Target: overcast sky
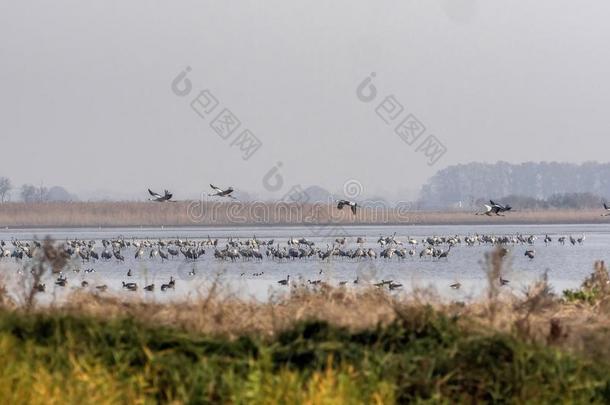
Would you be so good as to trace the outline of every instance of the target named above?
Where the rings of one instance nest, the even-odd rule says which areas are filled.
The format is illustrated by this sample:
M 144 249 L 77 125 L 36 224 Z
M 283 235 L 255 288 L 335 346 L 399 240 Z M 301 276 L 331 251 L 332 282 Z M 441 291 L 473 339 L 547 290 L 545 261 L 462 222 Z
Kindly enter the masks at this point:
M 447 165 L 472 161 L 607 161 L 609 147 L 610 55 L 608 51 L 610 3 L 604 0 L 583 2 L 552 0 L 488 2 L 477 0 L 385 1 L 144 1 L 5 1 L 0 8 L 0 173 L 19 185 L 26 182 L 65 186 L 69 191 L 86 195 L 106 190 L 117 195 L 140 195 L 147 187 L 172 189 L 177 196 L 198 194 L 211 182 L 267 195 L 262 179 L 278 161 L 284 184 L 274 194 L 281 195 L 293 185 L 318 184 L 332 191 L 340 190 L 348 178 L 361 182 L 366 193 L 394 196 L 417 189 L 431 174 Z M 374 110 L 390 94 L 404 107 L 397 120 L 412 113 L 427 129 L 411 146 L 394 132 L 397 121 L 386 124 Z M 210 122 L 227 107 L 242 123 L 226 141 L 210 127 Z M 218 107 L 203 119 L 189 105 L 205 88 L 219 101 Z M 417 146 L 433 134 L 448 150 L 433 166 Z M 263 143 L 247 161 L 233 141 L 246 128 Z M 355 94 L 358 85 L 374 71 L 375 100 L 365 103 Z M 178 97 L 171 89 L 173 79 L 188 66 L 191 93 Z

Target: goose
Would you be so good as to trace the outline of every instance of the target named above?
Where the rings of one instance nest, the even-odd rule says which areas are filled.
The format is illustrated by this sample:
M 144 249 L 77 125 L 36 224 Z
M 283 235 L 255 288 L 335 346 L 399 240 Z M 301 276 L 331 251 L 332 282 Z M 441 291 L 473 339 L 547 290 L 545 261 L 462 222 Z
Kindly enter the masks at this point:
M 85 288 L 88 287 L 89 283 L 85 280 L 84 279 L 81 283 L 81 287 Z
M 161 289 L 162 291 L 166 291 L 168 289 L 174 289 L 175 287 L 175 280 L 170 275 L 170 280 L 167 284 L 163 284 L 161 285 Z
M 64 277 L 60 275 L 60 276 L 55 282 L 56 285 L 63 287 L 65 287 L 67 283 L 67 278 Z
M 502 278 L 502 276 L 500 276 L 499 281 L 501 286 L 504 286 L 510 283 L 510 281 L 506 279 Z
M 552 242 L 552 238 L 547 235 L 549 234 L 546 234 L 544 240 L 545 245 Z
M 228 197 L 229 198 L 236 199 L 236 197 L 235 197 L 230 194 L 234 192 L 234 190 L 231 186 L 224 190 L 212 184 L 210 184 L 210 187 L 216 192 L 212 194 L 208 194 L 208 196 Z
M 610 208 L 605 201 L 603 204 L 604 210 L 605 208 L 606 213 L 600 215 L 603 216 L 609 216 L 610 214 Z
M 452 284 L 449 286 L 453 289 L 457 289 L 456 290 L 461 288 L 461 284 L 460 282 L 456 282 Z
M 337 205 L 337 209 L 342 210 L 344 206 L 349 206 L 354 216 L 355 215 L 356 215 L 358 204 L 355 202 L 347 200 L 339 200 Z
M 147 291 L 154 291 L 154 283 L 149 285 L 148 285 L 144 287 L 144 290 Z
M 382 278 L 381 282 L 374 284 L 374 286 L 378 287 L 382 287 L 386 285 L 390 286 L 393 282 L 393 280 L 383 280 Z
M 150 189 L 148 189 L 149 194 L 154 198 L 149 198 L 149 201 L 161 202 L 170 201 L 173 196 L 174 195 L 167 190 L 164 190 L 164 195 L 160 195 L 159 193 L 154 192 Z
M 163 263 L 164 260 L 168 260 L 169 258 L 168 254 L 163 251 L 164 250 L 159 249 L 158 252 L 160 257 L 161 257 Z
M 535 250 L 531 249 L 533 250 L 526 250 L 524 254 L 526 256 L 531 259 L 534 259 L 535 255 Z
M 136 291 L 137 289 L 137 283 L 133 282 L 125 283 L 123 280 L 122 285 L 122 287 L 125 289 L 132 291 Z
M 99 285 L 95 287 L 98 290 L 103 292 L 107 290 L 107 285 L 103 284 L 105 285 Z
M 195 268 L 191 268 L 193 269 L 187 274 L 190 276 L 195 276 L 196 272 L 195 273 Z
M 289 274 L 286 278 L 286 279 L 279 280 L 278 283 L 279 284 L 283 286 L 284 286 L 288 285 L 290 277 L 290 276 Z
M 127 277 L 131 277 L 132 276 L 132 272 L 130 268 L 127 273 Z
M 391 282 L 388 284 L 388 288 L 391 290 L 398 289 L 398 288 L 402 288 L 402 284 L 398 283 Z

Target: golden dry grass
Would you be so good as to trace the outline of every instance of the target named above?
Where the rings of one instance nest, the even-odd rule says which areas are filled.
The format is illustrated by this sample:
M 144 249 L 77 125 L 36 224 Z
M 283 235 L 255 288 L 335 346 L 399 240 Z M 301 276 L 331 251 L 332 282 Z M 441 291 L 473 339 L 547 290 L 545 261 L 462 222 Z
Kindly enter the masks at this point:
M 248 301 L 227 296 L 219 285 L 214 285 L 196 299 L 180 302 L 160 303 L 115 296 L 76 292 L 63 302 L 44 306 L 15 306 L 5 300 L 0 311 L 0 352 L 11 365 L 0 370 L 0 395 L 14 403 L 101 403 L 161 401 L 183 403 L 197 398 L 234 403 L 402 403 L 419 399 L 459 402 L 510 400 L 522 402 L 535 397 L 542 401 L 602 402 L 610 391 L 606 372 L 610 363 L 610 288 L 607 267 L 599 261 L 580 291 L 587 299 L 568 300 L 553 294 L 545 277 L 518 295 L 498 285 L 498 279 L 508 265 L 500 249 L 486 255 L 489 294 L 472 303 L 442 301 L 431 291 L 420 291 L 407 295 L 395 295 L 378 288 L 355 289 L 322 285 L 314 289 L 294 285 L 290 293 L 264 302 Z
M 303 321 L 318 320 L 354 331 L 363 330 L 390 324 L 404 313 L 417 311 L 423 307 L 429 307 L 450 317 L 456 317 L 467 323 L 466 327 L 491 332 L 517 333 L 522 339 L 559 345 L 571 350 L 592 351 L 587 346 L 592 342 L 610 337 L 610 279 L 605 262 L 596 262 L 590 276 L 584 280 L 578 292 L 562 296 L 554 293 L 545 276 L 524 291 L 515 292 L 500 285 L 500 276 L 510 270 L 511 262 L 504 249 L 500 247 L 486 254 L 484 264 L 488 294 L 468 303 L 443 300 L 432 290 L 417 289 L 410 294 L 390 294 L 386 288 L 367 288 L 333 287 L 324 283 L 312 289 L 303 283 L 293 283 L 289 294 L 273 296 L 265 302 L 234 297 L 229 286 L 224 286 L 216 281 L 195 296 L 180 301 L 158 302 L 119 295 L 90 293 L 85 290 L 75 290 L 65 299 L 42 306 L 37 305 L 35 285 L 46 270 L 57 272 L 68 263 L 50 239 L 46 238 L 26 273 L 32 282 L 21 284 L 22 291 L 13 291 L 13 295 L 8 294 L 0 275 L 0 307 L 18 311 L 55 312 L 109 319 L 127 316 L 151 325 L 161 325 L 197 333 L 229 337 L 248 335 L 264 336 L 271 338 Z M 610 346 L 592 348 L 610 358 Z M 10 297 L 22 297 L 18 303 Z
M 272 339 L 302 321 L 320 320 L 355 332 L 391 324 L 403 313 L 416 313 L 426 307 L 460 320 L 464 328 L 482 334 L 506 333 L 515 334 L 525 341 L 553 345 L 568 351 L 575 351 L 588 356 L 602 356 L 610 361 L 610 347 L 601 343 L 610 339 L 610 294 L 593 304 L 579 302 L 571 303 L 551 293 L 545 281 L 541 280 L 519 296 L 503 290 L 482 299 L 469 303 L 441 301 L 432 291 L 418 291 L 409 295 L 391 295 L 386 290 L 373 287 L 359 290 L 323 285 L 319 288 L 294 287 L 289 295 L 265 302 L 245 300 L 227 296 L 214 287 L 196 299 L 180 302 L 162 303 L 105 294 L 99 295 L 83 292 L 75 292 L 62 303 L 47 307 L 38 307 L 32 310 L 39 313 L 60 313 L 78 316 L 90 316 L 104 321 L 128 316 L 148 325 L 165 326 L 185 331 L 232 339 L 246 335 Z M 23 310 L 12 306 L 14 310 Z
M 565 223 L 607 223 L 610 217 L 602 217 L 599 210 L 559 210 L 517 211 L 508 213 L 505 217 L 475 215 L 471 212 L 460 211 L 440 212 L 413 211 L 407 205 L 392 209 L 376 208 L 361 209 L 355 217 L 347 210 L 339 211 L 332 205 L 327 204 L 305 205 L 278 203 L 220 203 L 195 201 L 193 202 L 160 203 L 146 202 L 83 202 L 61 203 L 10 203 L 0 204 L 0 227 L 94 227 L 149 226 L 253 225 L 328 224 L 346 225 L 351 224 L 418 224 L 425 225 L 448 224 L 542 224 Z

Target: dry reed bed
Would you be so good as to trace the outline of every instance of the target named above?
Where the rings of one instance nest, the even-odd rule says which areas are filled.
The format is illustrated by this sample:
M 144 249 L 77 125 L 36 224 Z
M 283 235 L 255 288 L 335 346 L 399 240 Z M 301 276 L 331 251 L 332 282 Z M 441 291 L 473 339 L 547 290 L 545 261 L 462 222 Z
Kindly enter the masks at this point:
M 293 284 L 289 293 L 275 296 L 264 302 L 240 299 L 231 294 L 229 287 L 216 282 L 193 298 L 162 303 L 105 294 L 88 293 L 83 290 L 74 292 L 64 301 L 38 306 L 36 287 L 46 272 L 57 273 L 64 269 L 68 258 L 47 238 L 35 255 L 33 263 L 23 272 L 30 280 L 21 284 L 22 291 L 8 291 L 0 279 L 0 307 L 21 311 L 48 313 L 55 312 L 106 319 L 129 317 L 151 325 L 162 325 L 188 331 L 232 338 L 243 335 L 253 335 L 271 338 L 304 320 L 319 320 L 355 331 L 387 325 L 409 313 L 416 313 L 428 307 L 450 318 L 458 320 L 465 329 L 475 330 L 480 333 L 515 333 L 524 340 L 557 344 L 569 350 L 577 350 L 603 356 L 610 361 L 610 346 L 602 343 L 610 339 L 610 277 L 604 262 L 596 262 L 592 273 L 583 283 L 580 289 L 561 296 L 553 292 L 546 276 L 517 294 L 501 286 L 499 280 L 510 266 L 510 261 L 501 247 L 485 254 L 485 274 L 487 278 L 487 296 L 472 302 L 449 302 L 438 297 L 433 290 L 417 290 L 409 294 L 392 294 L 384 288 L 364 288 L 334 287 L 324 284 L 311 289 L 305 284 Z M 14 297 L 23 297 L 18 302 Z
M 540 281 L 521 296 L 500 289 L 485 299 L 470 303 L 442 301 L 431 291 L 418 291 L 410 295 L 393 295 L 384 290 L 373 287 L 358 291 L 347 288 L 324 286 L 314 289 L 301 286 L 293 287 L 289 295 L 266 302 L 250 301 L 226 296 L 216 286 L 196 299 L 182 302 L 160 303 L 109 295 L 75 292 L 63 304 L 29 309 L 41 313 L 61 313 L 79 316 L 89 316 L 103 320 L 130 317 L 148 325 L 160 326 L 231 339 L 246 335 L 272 339 L 302 321 L 318 320 L 354 331 L 359 331 L 389 325 L 404 313 L 411 314 L 421 312 L 423 308 L 431 308 L 452 319 L 458 319 L 462 328 L 481 334 L 507 333 L 516 334 L 525 341 L 556 345 L 560 348 L 593 357 L 602 357 L 610 362 L 610 348 L 604 342 L 610 341 L 610 298 L 606 296 L 595 304 L 569 303 L 551 293 L 545 282 Z
M 519 294 L 500 286 L 499 277 L 510 264 L 501 248 L 485 255 L 488 295 L 472 303 L 443 301 L 430 290 L 421 290 L 411 294 L 392 294 L 385 289 L 294 285 L 288 294 L 275 297 L 266 302 L 240 300 L 228 294 L 222 285 L 214 284 L 195 299 L 169 303 L 149 302 L 112 295 L 75 292 L 68 299 L 52 305 L 37 305 L 35 298 L 16 306 L 0 283 L 0 314 L 6 330 L 0 343 L 12 367 L 5 367 L 0 392 L 12 403 L 50 402 L 81 403 L 84 398 L 94 403 L 141 402 L 181 403 L 203 401 L 214 403 L 359 403 L 466 402 L 607 403 L 610 387 L 607 370 L 610 364 L 610 278 L 603 262 L 598 262 L 580 289 L 557 297 L 544 277 Z M 48 239 L 36 253 L 31 272 L 23 272 L 35 282 L 48 271 L 59 272 L 67 262 Z M 23 297 L 32 296 L 23 283 Z
M 361 209 L 356 217 L 349 210 L 339 211 L 332 205 L 327 204 L 315 205 L 304 205 L 281 203 L 221 203 L 192 201 L 194 202 L 159 203 L 145 202 L 84 202 L 62 203 L 10 203 L 0 204 L 0 227 L 107 227 L 130 226 L 170 226 L 273 225 L 306 224 L 332 224 L 337 225 L 360 224 L 419 224 L 424 225 L 447 224 L 540 224 L 567 223 L 605 223 L 610 219 L 601 216 L 599 210 L 560 210 L 518 211 L 509 213 L 504 217 L 477 216 L 470 212 L 457 211 L 451 212 L 431 212 L 413 211 L 403 207 L 394 209 L 374 208 Z

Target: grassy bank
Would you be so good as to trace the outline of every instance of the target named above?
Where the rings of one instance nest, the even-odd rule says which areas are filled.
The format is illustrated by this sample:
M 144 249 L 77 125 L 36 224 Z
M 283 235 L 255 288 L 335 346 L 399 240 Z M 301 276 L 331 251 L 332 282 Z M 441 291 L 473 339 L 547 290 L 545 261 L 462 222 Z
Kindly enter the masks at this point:
M 486 255 L 488 295 L 475 302 L 445 302 L 427 290 L 399 296 L 374 287 L 361 289 L 293 286 L 288 295 L 261 302 L 226 297 L 215 286 L 192 301 L 160 303 L 77 290 L 65 301 L 46 306 L 36 305 L 36 292 L 29 301 L 16 302 L 0 283 L 0 396 L 4 403 L 249 403 L 273 404 L 398 403 L 424 402 L 441 403 L 505 402 L 522 403 L 609 403 L 610 397 L 610 280 L 606 266 L 600 261 L 578 290 L 554 293 L 545 277 L 518 294 L 501 286 L 498 280 L 506 264 L 501 249 Z M 24 273 L 25 277 L 34 277 L 47 266 L 57 271 L 49 244 L 42 265 Z
M 361 208 L 356 217 L 349 211 L 338 211 L 334 205 L 325 204 L 315 205 L 302 205 L 281 203 L 195 202 L 158 203 L 148 202 L 83 202 L 61 203 L 10 203 L 0 204 L 0 228 L 9 227 L 70 227 L 211 226 L 238 225 L 296 225 L 309 224 L 313 226 L 320 224 L 346 225 L 353 224 L 410 224 L 431 225 L 454 224 L 522 224 L 589 223 L 608 223 L 610 217 L 602 217 L 600 210 L 564 210 L 554 209 L 534 211 L 517 211 L 508 213 L 505 217 L 478 215 L 468 211 L 432 212 L 413 211 L 408 205 L 396 207 L 392 209 L 380 208 Z
M 323 322 L 301 321 L 271 340 L 245 335 L 232 340 L 165 327 L 149 325 L 128 317 L 109 320 L 63 314 L 20 314 L 13 312 L 0 312 L 0 350 L 3 360 L 0 370 L 0 397 L 9 403 L 106 403 L 168 402 L 237 403 L 388 403 L 427 400 L 452 402 L 493 401 L 538 402 L 606 402 L 610 397 L 610 364 L 564 353 L 556 348 L 526 342 L 509 333 L 485 333 L 464 329 L 457 320 L 424 306 L 415 311 L 401 313 L 391 324 L 355 332 Z

